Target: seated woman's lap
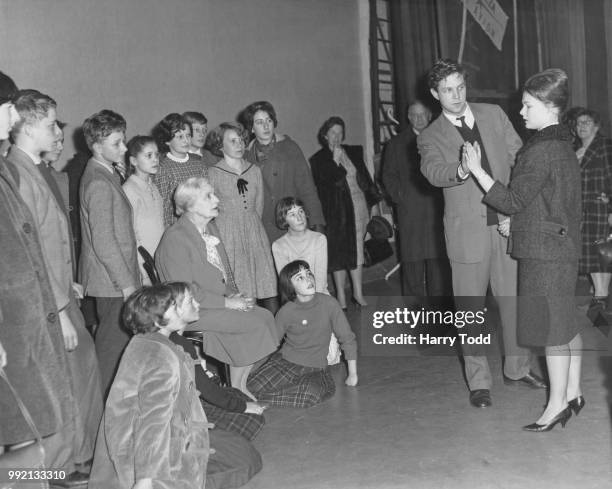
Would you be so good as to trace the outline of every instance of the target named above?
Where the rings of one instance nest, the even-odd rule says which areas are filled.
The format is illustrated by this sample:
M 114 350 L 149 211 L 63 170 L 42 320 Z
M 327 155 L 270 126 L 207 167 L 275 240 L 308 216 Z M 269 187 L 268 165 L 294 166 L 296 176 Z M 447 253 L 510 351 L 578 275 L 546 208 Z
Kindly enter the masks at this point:
M 206 354 L 233 366 L 247 366 L 263 358 L 276 350 L 279 343 L 278 335 L 273 316 L 265 309 L 255 306 L 251 311 L 245 312 L 228 309 L 200 309 L 200 319 L 196 322 L 191 324 L 188 330 L 193 331 L 203 331 L 203 349 Z

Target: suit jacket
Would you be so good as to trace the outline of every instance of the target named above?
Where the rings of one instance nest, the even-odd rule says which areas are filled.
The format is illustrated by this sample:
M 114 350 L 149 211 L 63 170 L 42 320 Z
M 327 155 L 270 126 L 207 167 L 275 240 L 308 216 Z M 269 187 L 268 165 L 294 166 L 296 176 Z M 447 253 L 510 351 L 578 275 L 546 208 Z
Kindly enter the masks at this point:
M 71 420 L 74 414 L 72 408 L 74 401 L 70 387 L 66 352 L 55 303 L 41 249 L 36 223 L 21 196 L 4 158 L 0 156 L 0 238 L 2 245 L 0 256 L 0 341 L 7 352 L 8 361 L 5 371 L 31 415 L 41 435 L 46 436 L 57 432 Z M 27 424 L 5 382 L 0 379 L 0 445 L 19 443 L 33 438 L 31 430 Z
M 462 182 L 458 179 L 457 170 L 464 141 L 456 127 L 441 113 L 438 118 L 419 135 L 417 142 L 421 160 L 421 171 L 432 185 L 443 188 L 445 203 L 444 221 L 447 251 L 450 260 L 462 263 L 477 263 L 485 259 L 485 247 L 487 228 L 486 207 L 483 201 L 484 192 L 472 177 Z M 509 181 L 511 168 L 514 164 L 515 156 L 522 144 L 521 140 L 503 110 L 497 105 L 474 103 L 469 103 L 477 124 L 494 178 L 506 185 Z
M 216 247 L 225 266 L 227 280 L 223 278 L 222 272 L 217 268 L 208 262 L 206 246 L 196 227 L 184 214 L 179 220 L 166 230 L 155 253 L 156 267 L 162 281 L 183 281 L 189 283 L 196 283 L 198 286 L 193 295 L 199 303 L 201 308 L 209 308 L 214 309 L 225 308 L 225 296 L 239 292 L 237 291 L 222 242 Z M 209 233 L 218 236 L 214 223 L 209 223 Z
M 140 284 L 140 276 L 138 268 L 136 239 L 133 227 L 132 207 L 121 187 L 119 178 L 94 160 L 90 159 L 82 176 L 80 186 L 80 208 L 82 241 L 79 265 L 79 277 L 86 294 L 96 297 L 121 297 L 123 289 L 132 286 L 137 288 Z
M 57 305 L 60 310 L 67 306 L 73 294 L 72 289 L 73 276 L 72 247 L 69 224 L 66 214 L 57 200 L 34 162 L 27 154 L 16 146 L 12 146 L 7 159 L 16 169 L 19 175 L 19 192 L 32 213 L 40 238 L 44 258 L 52 289 Z
M 545 260 L 568 261 L 577 260 L 580 254 L 581 190 L 579 165 L 571 144 L 571 135 L 565 126 L 553 125 L 539 131 L 531 138 L 518 154 L 516 167 L 508 189 L 497 181 L 486 195 L 485 201 L 500 211 L 513 216 L 510 231 L 510 252 L 516 259 L 527 258 Z
M 382 180 L 386 190 L 396 207 L 396 215 L 400 238 L 401 261 L 415 261 L 434 258 L 446 258 L 443 224 L 444 201 L 441 189 L 431 185 L 420 171 L 420 158 L 417 146 L 417 136 L 410 126 L 390 140 L 385 147 L 383 155 Z

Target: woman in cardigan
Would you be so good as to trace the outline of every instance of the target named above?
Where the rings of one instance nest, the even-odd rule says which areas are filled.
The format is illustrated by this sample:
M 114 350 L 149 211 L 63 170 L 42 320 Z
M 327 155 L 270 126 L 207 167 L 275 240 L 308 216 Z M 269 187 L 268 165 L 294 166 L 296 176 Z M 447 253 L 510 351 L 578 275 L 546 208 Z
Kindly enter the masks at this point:
M 241 115 L 242 122 L 246 129 L 255 136 L 245 151 L 244 158 L 258 166 L 262 173 L 264 184 L 264 200 L 262 221 L 271 243 L 280 237 L 284 231 L 276 227 L 275 216 L 276 203 L 284 197 L 289 196 L 297 197 L 303 201 L 308 211 L 311 225 L 315 231 L 324 232 L 325 221 L 322 214 L 321 206 L 308 164 L 300 148 L 289 136 L 276 133 L 278 121 L 274 107 L 268 101 L 257 101 L 245 108 Z
M 252 297 L 245 297 L 238 292 L 224 248 L 218 237 L 218 232 L 212 220 L 218 215 L 218 200 L 208 180 L 202 177 L 192 177 L 178 186 L 174 198 L 177 211 L 182 217 L 166 231 L 156 252 L 156 265 L 162 281 L 182 281 L 198 285 L 195 297 L 201 306 L 199 320 L 191 325 L 189 329 L 204 331 L 203 346 L 205 353 L 230 365 L 231 384 L 253 399 L 246 387 L 247 377 L 254 363 L 276 350 L 279 342 L 273 315 L 266 310 L 256 306 Z
M 328 253 L 328 269 L 333 272 L 337 298 L 342 308 L 347 308 L 344 288 L 347 268 L 350 272 L 353 287 L 353 300 L 359 306 L 367 305 L 363 297 L 362 286 L 362 267 L 364 262 L 363 241 L 369 217 L 369 209 L 381 199 L 365 165 L 362 146 L 342 145 L 345 137 L 345 123 L 340 117 L 334 116 L 325 121 L 318 134 L 318 139 L 323 148 L 310 158 L 312 173 L 324 211 L 327 227 Z
M 579 332 L 574 296 L 580 250 L 580 229 L 581 207 L 580 170 L 571 144 L 572 138 L 567 128 L 559 123 L 559 118 L 566 106 L 569 95 L 567 74 L 560 69 L 548 69 L 529 78 L 524 87 L 521 112 L 527 128 L 538 131 L 517 154 L 517 161 L 509 188 L 494 180 L 481 168 L 479 145 L 464 144 L 462 164 L 478 181 L 486 193 L 483 201 L 505 215 L 513 215 L 509 231 L 511 255 L 518 260 L 519 316 L 518 343 L 534 346 L 544 346 L 550 382 L 550 393 L 547 406 L 537 421 L 523 428 L 528 431 L 540 432 L 550 430 L 559 422 L 563 427 L 573 412 L 577 415 L 584 405 L 580 383 L 582 341 Z
M 575 114 L 576 132 L 581 145 L 575 152 L 580 162 L 582 189 L 582 253 L 579 263 L 579 273 L 590 274 L 594 288 L 594 294 L 593 303 L 603 305 L 608 294 L 609 283 L 612 275 L 600 264 L 595 241 L 605 239 L 610 231 L 609 219 L 612 212 L 612 167 L 612 140 L 600 134 L 600 118 L 598 112 L 586 109 L 581 109 Z

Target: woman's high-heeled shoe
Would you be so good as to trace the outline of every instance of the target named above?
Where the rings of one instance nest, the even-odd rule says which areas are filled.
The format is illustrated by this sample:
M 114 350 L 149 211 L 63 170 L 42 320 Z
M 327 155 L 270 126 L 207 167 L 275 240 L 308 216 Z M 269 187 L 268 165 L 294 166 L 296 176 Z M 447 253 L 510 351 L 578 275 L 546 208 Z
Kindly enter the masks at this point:
M 545 424 L 532 423 L 532 424 L 524 426 L 523 430 L 527 431 L 536 432 L 543 432 L 552 430 L 556 424 L 560 423 L 563 429 L 570 418 L 572 414 L 572 411 L 569 406 L 568 406 L 555 416 L 549 423 Z
M 357 308 L 365 307 L 368 304 L 363 304 L 358 301 L 358 300 L 353 297 L 352 296 L 351 301 Z
M 574 413 L 577 416 L 582 409 L 585 405 L 585 401 L 584 397 L 581 395 L 567 402 L 570 408 Z

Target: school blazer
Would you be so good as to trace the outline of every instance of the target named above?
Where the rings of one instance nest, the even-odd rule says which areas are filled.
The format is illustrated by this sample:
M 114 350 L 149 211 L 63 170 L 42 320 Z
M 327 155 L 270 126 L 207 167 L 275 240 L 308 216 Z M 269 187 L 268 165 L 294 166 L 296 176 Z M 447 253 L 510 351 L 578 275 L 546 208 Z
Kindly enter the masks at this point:
M 73 270 L 69 224 L 66 215 L 34 162 L 27 154 L 16 146 L 12 146 L 7 158 L 16 170 L 19 176 L 19 193 L 32 213 L 39 236 L 46 268 L 49 275 L 51 287 L 58 307 L 61 311 L 69 302 L 72 295 Z
M 118 177 L 92 159 L 90 159 L 82 176 L 79 191 L 82 243 L 79 264 L 79 278 L 87 295 L 98 297 L 122 297 L 122 289 L 132 286 L 140 287 L 140 274 L 138 268 L 136 239 L 133 227 L 132 207 L 121 187 Z
M 464 181 L 458 180 L 457 171 L 464 142 L 458 130 L 442 113 L 437 119 L 424 129 L 417 139 L 418 148 L 421 156 L 421 171 L 432 185 L 443 188 L 445 203 L 444 222 L 447 251 L 450 260 L 461 263 L 478 263 L 485 259 L 485 243 L 487 231 L 486 214 L 486 207 L 483 202 L 484 192 L 472 177 Z M 516 154 L 522 145 L 521 140 L 503 110 L 498 105 L 475 103 L 469 104 L 475 118 L 494 178 L 504 184 L 509 182 L 511 168 L 514 164 Z

